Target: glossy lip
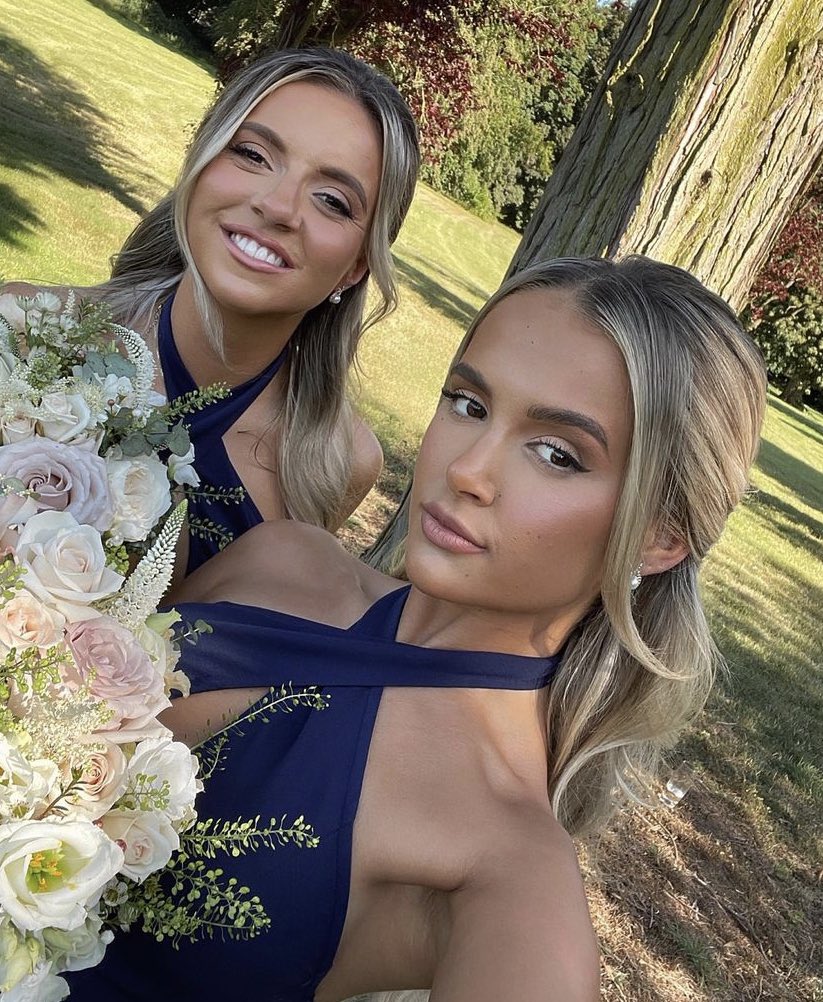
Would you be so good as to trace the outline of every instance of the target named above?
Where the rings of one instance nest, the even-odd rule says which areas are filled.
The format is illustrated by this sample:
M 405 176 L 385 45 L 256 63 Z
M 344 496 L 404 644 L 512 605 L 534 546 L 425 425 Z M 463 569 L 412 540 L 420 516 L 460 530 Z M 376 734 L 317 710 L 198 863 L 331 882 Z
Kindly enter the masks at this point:
M 485 552 L 485 547 L 476 541 L 462 524 L 436 503 L 422 504 L 421 526 L 423 533 L 428 540 L 438 547 L 452 552 L 468 554 Z
M 246 264 L 253 269 L 271 272 L 280 272 L 293 269 L 294 265 L 291 259 L 281 245 L 263 236 L 249 227 L 220 225 L 225 240 L 234 257 Z M 282 258 L 284 262 L 283 266 L 273 266 L 264 261 L 255 260 L 244 254 L 231 240 L 232 232 L 252 239 L 261 246 Z

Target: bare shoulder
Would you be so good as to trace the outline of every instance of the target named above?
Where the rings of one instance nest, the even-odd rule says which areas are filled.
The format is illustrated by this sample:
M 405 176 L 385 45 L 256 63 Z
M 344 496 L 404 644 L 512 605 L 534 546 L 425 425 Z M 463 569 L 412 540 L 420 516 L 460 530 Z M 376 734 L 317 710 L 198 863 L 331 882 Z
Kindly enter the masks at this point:
M 351 479 L 344 503 L 342 514 L 343 520 L 355 510 L 374 485 L 382 469 L 384 460 L 382 448 L 374 432 L 362 418 L 355 416 L 352 431 L 352 464 Z
M 320 528 L 291 520 L 276 520 L 261 523 L 248 531 L 186 579 L 172 597 L 173 601 L 217 602 L 226 601 L 272 609 L 331 625 L 349 626 L 381 595 L 397 586 L 396 582 L 367 567 L 348 553 L 330 533 Z
M 452 894 L 451 930 L 446 951 L 437 966 L 431 1002 L 471 998 L 477 1002 L 516 998 L 524 1002 L 596 1002 L 599 997 L 599 952 L 589 913 L 582 879 L 573 842 L 549 812 L 528 807 L 511 809 L 510 824 L 488 845 L 462 887 Z

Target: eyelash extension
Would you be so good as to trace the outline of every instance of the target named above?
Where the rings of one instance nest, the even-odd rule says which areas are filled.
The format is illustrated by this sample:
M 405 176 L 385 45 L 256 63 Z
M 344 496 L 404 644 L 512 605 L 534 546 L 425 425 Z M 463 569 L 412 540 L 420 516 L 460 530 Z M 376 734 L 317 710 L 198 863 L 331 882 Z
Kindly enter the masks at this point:
M 245 159 L 251 163 L 260 166 L 265 162 L 264 156 L 257 151 L 252 149 L 243 143 L 230 143 L 227 148 L 232 153 Z
M 560 454 L 569 460 L 570 467 L 576 472 L 585 473 L 589 472 L 589 469 L 585 467 L 567 450 L 553 442 L 549 441 L 541 441 L 534 444 L 545 446 Z M 540 462 L 554 470 L 559 470 L 562 472 L 569 469 L 553 465 L 547 459 L 543 459 L 535 449 L 535 454 Z
M 454 391 L 443 387 L 441 390 L 441 395 L 445 398 L 452 402 L 461 399 L 466 400 L 485 410 L 486 410 L 482 403 L 473 396 L 463 391 L 458 390 Z
M 346 218 L 350 219 L 353 217 L 353 213 L 349 206 L 341 199 L 328 193 L 319 193 L 318 197 L 333 211 Z

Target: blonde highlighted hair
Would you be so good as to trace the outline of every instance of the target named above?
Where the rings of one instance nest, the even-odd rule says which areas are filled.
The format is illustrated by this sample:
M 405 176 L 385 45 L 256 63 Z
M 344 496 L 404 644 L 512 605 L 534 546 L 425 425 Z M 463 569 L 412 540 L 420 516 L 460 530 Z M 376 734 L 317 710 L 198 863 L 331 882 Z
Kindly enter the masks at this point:
M 561 288 L 574 295 L 579 312 L 618 345 L 626 365 L 633 402 L 633 437 L 603 567 L 601 596 L 568 638 L 560 668 L 550 687 L 547 724 L 550 799 L 558 820 L 574 835 L 598 828 L 614 808 L 616 787 L 634 798 L 644 796 L 662 751 L 705 704 L 718 661 L 698 592 L 698 570 L 733 509 L 748 490 L 748 469 L 755 458 L 766 400 L 766 377 L 760 354 L 727 304 L 684 270 L 635 255 L 619 261 L 600 259 L 559 259 L 536 265 L 509 278 L 478 314 L 458 349 L 455 362 L 463 355 L 481 322 L 500 301 L 524 289 Z M 685 559 L 667 572 L 645 576 L 634 594 L 629 584 L 645 547 L 654 539 L 682 541 L 689 550 Z M 385 562 L 401 565 L 403 543 Z
M 186 234 L 186 217 L 191 196 L 202 170 L 224 150 L 245 118 L 262 100 L 283 85 L 299 80 L 309 81 L 345 94 L 360 104 L 374 122 L 382 143 L 382 165 L 379 192 L 366 244 L 367 275 L 343 292 L 339 306 L 323 301 L 305 315 L 293 334 L 286 397 L 278 421 L 278 478 L 288 516 L 328 528 L 336 525 L 351 477 L 352 415 L 347 396 L 347 381 L 363 331 L 396 308 L 397 294 L 390 250 L 412 201 L 419 164 L 419 149 L 416 126 L 408 108 L 391 81 L 367 65 L 342 51 L 317 48 L 273 52 L 240 71 L 220 93 L 195 133 L 174 189 L 140 222 L 113 260 L 111 279 L 97 288 L 101 297 L 111 304 L 119 321 L 132 325 L 148 325 L 158 306 L 175 288 L 186 270 L 193 278 L 196 302 L 206 333 L 219 352 L 222 348 L 222 329 L 218 309 L 195 265 Z M 369 273 L 377 287 L 376 305 L 364 319 Z

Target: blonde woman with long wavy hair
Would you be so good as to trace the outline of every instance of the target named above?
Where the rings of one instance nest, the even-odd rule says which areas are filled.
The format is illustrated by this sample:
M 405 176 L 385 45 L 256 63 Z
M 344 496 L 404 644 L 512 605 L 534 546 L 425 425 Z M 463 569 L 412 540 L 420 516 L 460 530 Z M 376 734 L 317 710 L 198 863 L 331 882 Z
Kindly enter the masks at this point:
M 141 221 L 114 259 L 111 279 L 82 293 L 110 303 L 116 321 L 144 332 L 158 349 L 165 392 L 171 399 L 221 382 L 232 388 L 230 396 L 190 415 L 199 487 L 190 494 L 191 546 L 187 563 L 190 572 L 235 536 L 262 520 L 290 517 L 335 531 L 370 489 L 383 463 L 379 443 L 349 403 L 348 380 L 363 330 L 395 308 L 396 290 L 390 249 L 411 203 L 420 158 L 414 120 L 394 85 L 369 66 L 339 50 L 311 49 L 274 52 L 239 72 L 221 92 L 195 133 L 174 189 Z M 368 277 L 376 287 L 375 306 L 365 318 Z M 6 285 L 6 292 L 32 294 L 32 286 Z
M 417 459 L 405 553 L 406 585 L 351 558 L 326 532 L 283 521 L 256 527 L 186 580 L 175 601 L 185 618 L 204 617 L 215 630 L 184 656 L 194 693 L 168 710 L 168 722 L 187 743 L 230 742 L 222 771 L 211 775 L 199 810 L 222 818 L 305 814 L 319 836 L 319 847 L 222 859 L 218 864 L 259 895 L 272 925 L 256 940 L 170 947 L 134 933 L 115 941 L 103 965 L 77 982 L 84 1002 L 148 997 L 159 1002 L 217 1002 L 229 997 L 289 1002 L 334 1002 L 367 992 L 431 988 L 431 1002 L 592 1002 L 599 997 L 599 958 L 571 836 L 603 826 L 621 790 L 640 795 L 660 752 L 703 705 L 717 661 L 698 595 L 699 568 L 747 487 L 765 405 L 766 376 L 758 353 L 727 305 L 686 272 L 642 258 L 619 261 L 564 259 L 538 265 L 508 280 L 478 316 L 459 349 Z M 256 719 L 272 685 L 318 685 L 328 708 L 300 710 L 263 728 Z

